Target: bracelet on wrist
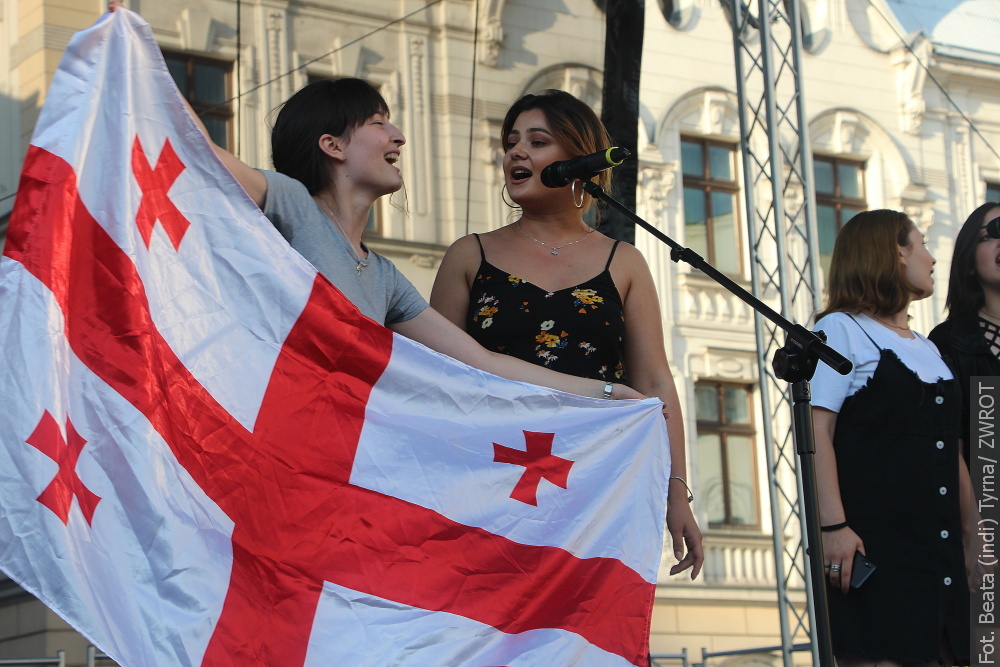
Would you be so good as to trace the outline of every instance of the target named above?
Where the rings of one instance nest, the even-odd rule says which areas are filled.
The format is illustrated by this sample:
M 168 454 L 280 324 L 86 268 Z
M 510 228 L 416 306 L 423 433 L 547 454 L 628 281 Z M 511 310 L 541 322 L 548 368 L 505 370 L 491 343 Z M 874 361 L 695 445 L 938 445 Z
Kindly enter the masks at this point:
M 844 521 L 840 523 L 822 526 L 819 528 L 823 532 L 833 532 L 845 528 L 849 525 L 847 521 Z
M 694 499 L 694 495 L 684 478 L 677 476 L 671 476 L 668 481 L 675 479 L 681 482 L 684 486 L 688 493 L 687 499 L 690 504 Z
M 603 399 L 610 399 L 612 394 L 613 386 L 612 382 L 605 382 L 603 390 Z

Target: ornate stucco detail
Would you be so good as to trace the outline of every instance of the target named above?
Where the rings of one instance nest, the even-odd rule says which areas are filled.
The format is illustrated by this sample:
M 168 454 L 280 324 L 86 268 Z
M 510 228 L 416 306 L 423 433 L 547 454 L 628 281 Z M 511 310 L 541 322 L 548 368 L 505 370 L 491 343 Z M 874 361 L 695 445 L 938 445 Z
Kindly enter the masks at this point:
M 719 325 L 750 326 L 752 322 L 752 309 L 721 286 L 714 283 L 707 283 L 703 280 L 690 280 L 685 283 L 682 292 L 684 318 L 696 323 Z
M 687 373 L 693 378 L 714 378 L 752 381 L 756 381 L 757 375 L 756 357 L 750 352 L 704 347 L 689 356 Z
M 410 70 L 410 81 L 413 92 L 412 96 L 415 113 L 422 114 L 426 112 L 427 106 L 427 94 L 424 77 L 426 43 L 423 37 L 411 38 L 409 46 Z
M 267 57 L 268 69 L 267 76 L 273 77 L 286 71 L 285 65 L 286 51 L 284 44 L 285 32 L 285 12 L 277 10 L 272 10 L 267 12 L 265 23 L 266 27 Z M 276 100 L 285 100 L 291 94 L 288 77 L 284 77 L 277 82 L 277 91 L 271 93 Z
M 739 135 L 739 120 L 735 95 L 727 91 L 716 88 L 707 88 L 693 92 L 677 104 L 669 116 L 676 118 L 676 130 L 683 134 L 719 137 L 729 139 L 737 139 Z M 656 133 L 657 137 L 666 137 L 671 135 L 670 129 L 662 127 Z
M 669 203 L 669 193 L 674 187 L 678 166 L 676 162 L 661 166 L 644 166 L 640 168 L 638 175 L 637 207 L 640 213 L 652 223 L 665 218 Z
M 926 68 L 922 64 L 930 61 L 932 56 L 931 43 L 922 35 L 918 35 L 911 46 L 912 52 L 908 49 L 899 49 L 897 59 L 897 85 L 900 103 L 900 128 L 905 132 L 918 135 L 926 108 L 925 87 L 927 76 Z
M 434 269 L 440 259 L 432 255 L 420 254 L 413 254 L 409 256 L 409 262 L 415 266 L 426 269 Z
M 480 64 L 491 67 L 497 67 L 504 37 L 502 14 L 506 0 L 489 0 L 482 4 L 477 20 L 479 32 L 479 47 L 476 56 Z

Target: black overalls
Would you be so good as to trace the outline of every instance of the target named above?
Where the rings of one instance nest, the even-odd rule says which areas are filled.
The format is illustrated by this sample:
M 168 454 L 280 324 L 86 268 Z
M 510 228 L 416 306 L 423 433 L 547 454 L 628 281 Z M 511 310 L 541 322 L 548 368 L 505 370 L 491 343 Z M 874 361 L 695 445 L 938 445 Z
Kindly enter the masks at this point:
M 942 647 L 946 639 L 959 663 L 967 665 L 970 639 L 969 596 L 965 571 L 959 492 L 959 453 L 961 393 L 954 380 L 925 383 L 894 354 L 868 338 L 880 351 L 880 360 L 872 377 L 862 389 L 846 399 L 837 418 L 834 440 L 839 480 L 846 520 L 864 543 L 868 557 L 878 569 L 862 587 L 845 594 L 830 586 L 828 593 L 834 652 L 837 657 L 909 660 L 925 662 L 943 659 Z

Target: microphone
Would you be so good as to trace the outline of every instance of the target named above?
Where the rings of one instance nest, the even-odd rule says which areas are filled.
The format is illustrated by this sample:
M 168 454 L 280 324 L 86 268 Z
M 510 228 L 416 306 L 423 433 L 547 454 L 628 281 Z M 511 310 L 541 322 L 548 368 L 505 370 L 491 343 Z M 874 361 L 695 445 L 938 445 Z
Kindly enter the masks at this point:
M 985 227 L 986 234 L 989 238 L 1000 239 L 1000 216 L 988 222 Z M 544 178 L 544 170 L 543 172 L 543 180 Z
M 553 162 L 544 168 L 541 173 L 541 182 L 548 188 L 560 188 L 577 179 L 588 180 L 603 170 L 619 165 L 632 154 L 626 148 L 613 147 L 603 151 L 562 161 Z

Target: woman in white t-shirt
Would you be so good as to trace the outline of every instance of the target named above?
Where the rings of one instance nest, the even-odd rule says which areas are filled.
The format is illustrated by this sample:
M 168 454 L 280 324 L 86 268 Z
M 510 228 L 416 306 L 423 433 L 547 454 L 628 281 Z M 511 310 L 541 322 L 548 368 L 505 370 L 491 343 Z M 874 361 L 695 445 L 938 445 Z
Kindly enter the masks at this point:
M 908 305 L 933 293 L 933 259 L 924 244 L 924 236 L 904 214 L 887 210 L 862 212 L 849 221 L 837 236 L 829 276 L 827 305 L 815 325 L 827 334 L 829 344 L 852 361 L 854 370 L 844 377 L 821 365 L 812 381 L 818 487 L 833 646 L 839 666 L 968 664 L 969 634 L 966 531 L 970 485 L 967 467 L 960 464 L 960 421 L 961 395 L 952 373 L 931 341 L 909 328 Z M 861 587 L 850 587 L 854 560 L 858 551 L 877 566 Z

